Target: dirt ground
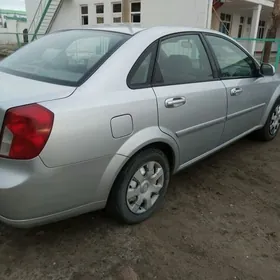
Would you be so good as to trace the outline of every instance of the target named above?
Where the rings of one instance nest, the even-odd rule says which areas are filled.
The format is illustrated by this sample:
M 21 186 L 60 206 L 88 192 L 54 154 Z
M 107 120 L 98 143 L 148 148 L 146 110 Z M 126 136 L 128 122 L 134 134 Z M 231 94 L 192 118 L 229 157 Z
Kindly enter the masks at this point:
M 280 136 L 271 143 L 260 143 L 245 139 L 173 177 L 166 199 L 164 207 L 149 220 L 138 226 L 122 226 L 107 218 L 103 212 L 89 214 L 55 224 L 29 230 L 19 230 L 0 224 L 0 279 L 28 280 L 41 279 L 62 280 L 119 279 L 184 279 L 188 280 L 197 279 L 218 280 L 237 279 L 248 280 L 252 279 L 279 280 L 280 276 Z

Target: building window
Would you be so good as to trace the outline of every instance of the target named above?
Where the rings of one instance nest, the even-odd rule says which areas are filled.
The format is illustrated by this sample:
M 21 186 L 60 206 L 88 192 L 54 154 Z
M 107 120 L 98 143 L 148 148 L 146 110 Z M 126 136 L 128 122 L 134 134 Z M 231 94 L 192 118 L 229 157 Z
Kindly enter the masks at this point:
M 89 23 L 88 8 L 88 6 L 86 5 L 82 5 L 81 8 L 81 24 L 84 25 L 88 25 Z
M 228 14 L 221 13 L 220 19 L 221 19 L 219 30 L 221 32 L 227 35 L 231 34 L 230 33 L 231 25 L 231 20 L 232 16 Z
M 131 5 L 131 22 L 134 23 L 140 23 L 141 21 L 141 2 L 132 2 Z
M 103 24 L 104 22 L 104 5 L 102 4 L 96 4 L 96 16 L 97 14 L 96 20 L 97 24 Z
M 121 23 L 122 21 L 122 4 L 120 3 L 112 3 L 113 17 L 113 23 Z
M 259 21 L 258 33 L 257 38 L 263 39 L 264 38 L 265 28 L 265 21 Z
M 247 24 L 250 25 L 251 25 L 252 21 L 252 18 L 250 16 L 247 20 Z
M 240 17 L 240 22 L 238 32 L 238 38 L 241 38 L 243 33 L 243 27 L 244 21 L 244 17 Z

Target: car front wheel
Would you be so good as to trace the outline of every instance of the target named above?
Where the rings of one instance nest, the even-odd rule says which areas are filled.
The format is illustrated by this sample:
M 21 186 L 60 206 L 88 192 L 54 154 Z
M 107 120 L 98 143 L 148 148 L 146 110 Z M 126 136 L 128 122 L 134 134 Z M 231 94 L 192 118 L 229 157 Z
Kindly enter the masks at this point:
M 111 214 L 112 214 L 124 223 L 131 224 L 140 223 L 148 218 L 159 208 L 162 203 L 169 183 L 170 175 L 170 169 L 168 160 L 165 154 L 161 150 L 155 149 L 147 149 L 140 152 L 129 161 L 119 175 L 114 185 L 109 198 L 107 207 Z
M 278 99 L 274 105 L 269 115 L 265 125 L 263 128 L 258 131 L 256 131 L 256 134 L 257 138 L 263 141 L 268 141 L 272 140 L 277 136 L 280 126 L 280 99 Z

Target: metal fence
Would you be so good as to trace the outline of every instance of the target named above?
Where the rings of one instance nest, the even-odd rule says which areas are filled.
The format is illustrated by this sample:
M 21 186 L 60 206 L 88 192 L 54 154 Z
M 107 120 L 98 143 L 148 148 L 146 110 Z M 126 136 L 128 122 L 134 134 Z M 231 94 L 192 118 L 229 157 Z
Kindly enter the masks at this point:
M 276 38 L 277 39 L 265 39 L 245 38 L 234 38 L 249 51 L 253 42 L 254 44 L 255 42 L 256 46 L 254 56 L 260 63 L 263 62 L 264 48 L 266 42 L 270 42 L 272 43 L 272 47 L 271 52 L 269 63 L 273 64 L 277 70 L 279 69 L 280 55 L 280 39 Z

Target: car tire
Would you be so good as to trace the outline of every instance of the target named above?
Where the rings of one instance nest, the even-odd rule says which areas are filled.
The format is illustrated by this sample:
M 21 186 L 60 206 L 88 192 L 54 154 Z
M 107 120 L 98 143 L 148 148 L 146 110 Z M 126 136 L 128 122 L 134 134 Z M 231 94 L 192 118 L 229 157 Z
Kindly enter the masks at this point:
M 161 150 L 150 148 L 140 152 L 130 159 L 118 176 L 114 184 L 109 197 L 107 205 L 107 209 L 109 213 L 123 223 L 130 224 L 137 224 L 147 219 L 161 206 L 169 184 L 170 176 L 170 168 L 168 160 L 165 154 Z
M 278 99 L 275 103 L 273 107 L 263 128 L 255 132 L 254 135 L 258 140 L 265 141 L 270 141 L 274 139 L 277 135 L 280 127 L 280 99 Z

